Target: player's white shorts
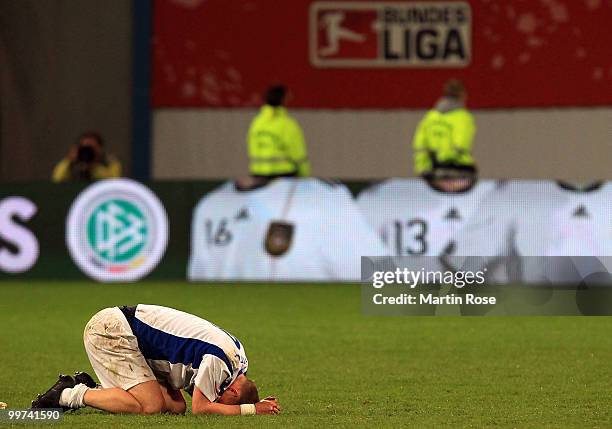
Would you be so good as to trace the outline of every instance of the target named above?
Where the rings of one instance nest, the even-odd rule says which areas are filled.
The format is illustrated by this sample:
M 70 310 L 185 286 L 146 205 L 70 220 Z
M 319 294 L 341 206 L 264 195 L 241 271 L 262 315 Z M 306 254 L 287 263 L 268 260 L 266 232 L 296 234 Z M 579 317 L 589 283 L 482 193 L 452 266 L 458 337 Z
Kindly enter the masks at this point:
M 102 310 L 95 314 L 87 324 L 84 331 L 84 343 L 86 351 L 92 366 L 103 388 L 118 387 L 127 390 L 141 383 L 157 379 L 138 347 L 138 342 L 121 310 L 117 307 Z

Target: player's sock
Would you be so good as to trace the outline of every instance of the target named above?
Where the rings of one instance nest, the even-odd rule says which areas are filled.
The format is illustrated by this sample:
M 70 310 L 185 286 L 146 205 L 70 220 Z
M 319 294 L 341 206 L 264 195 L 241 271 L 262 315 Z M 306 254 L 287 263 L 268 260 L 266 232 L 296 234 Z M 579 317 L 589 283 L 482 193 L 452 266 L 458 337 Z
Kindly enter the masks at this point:
M 62 391 L 59 402 L 61 406 L 68 407 L 74 409 L 80 408 L 85 406 L 84 402 L 84 396 L 87 390 L 91 389 L 84 384 L 78 384 L 73 388 L 67 388 Z

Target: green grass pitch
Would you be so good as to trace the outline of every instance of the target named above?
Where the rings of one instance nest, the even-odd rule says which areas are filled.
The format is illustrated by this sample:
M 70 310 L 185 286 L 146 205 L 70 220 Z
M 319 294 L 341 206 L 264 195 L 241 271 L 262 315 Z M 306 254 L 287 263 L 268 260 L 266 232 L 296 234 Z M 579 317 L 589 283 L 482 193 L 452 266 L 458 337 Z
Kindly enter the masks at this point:
M 0 400 L 8 403 L 10 408 L 27 407 L 33 397 L 54 382 L 58 373 L 91 369 L 82 346 L 82 329 L 91 315 L 103 307 L 137 303 L 151 303 L 172 306 L 207 318 L 235 334 L 244 343 L 250 362 L 250 376 L 258 383 L 261 395 L 278 395 L 284 412 L 279 416 L 231 417 L 191 416 L 115 416 L 87 408 L 65 416 L 61 427 L 283 427 L 396 427 L 595 428 L 612 427 L 612 398 L 610 384 L 612 361 L 612 317 L 366 317 L 361 314 L 359 286 L 351 285 L 229 285 L 145 282 L 133 285 L 103 285 L 81 282 L 9 282 L 0 284 Z

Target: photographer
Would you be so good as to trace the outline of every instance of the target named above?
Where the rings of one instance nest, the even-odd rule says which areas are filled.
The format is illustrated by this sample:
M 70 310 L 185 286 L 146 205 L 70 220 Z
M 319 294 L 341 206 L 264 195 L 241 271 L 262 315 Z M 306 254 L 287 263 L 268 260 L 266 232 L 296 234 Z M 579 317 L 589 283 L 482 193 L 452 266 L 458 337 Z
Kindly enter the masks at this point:
M 77 142 L 70 150 L 67 156 L 58 163 L 54 169 L 52 175 L 52 180 L 57 183 L 75 181 L 92 181 L 109 178 L 120 177 L 122 168 L 120 163 L 116 158 L 111 155 L 107 155 L 104 150 L 102 137 L 97 132 L 86 132 L 81 134 Z

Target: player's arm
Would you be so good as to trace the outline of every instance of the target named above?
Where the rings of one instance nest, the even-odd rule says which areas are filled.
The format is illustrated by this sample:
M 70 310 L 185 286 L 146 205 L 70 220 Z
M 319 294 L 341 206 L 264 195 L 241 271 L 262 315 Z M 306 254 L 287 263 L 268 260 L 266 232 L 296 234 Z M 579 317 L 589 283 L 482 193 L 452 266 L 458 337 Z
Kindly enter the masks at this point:
M 227 405 L 216 402 L 212 402 L 196 387 L 194 390 L 192 401 L 192 412 L 194 415 L 201 414 L 234 415 L 241 415 L 241 405 Z M 275 398 L 270 397 L 255 403 L 255 414 L 277 414 L 281 411 Z
M 203 393 L 196 387 L 194 390 L 192 400 L 192 412 L 194 415 L 201 414 L 234 415 L 239 415 L 241 414 L 239 405 L 227 405 L 209 401 Z

